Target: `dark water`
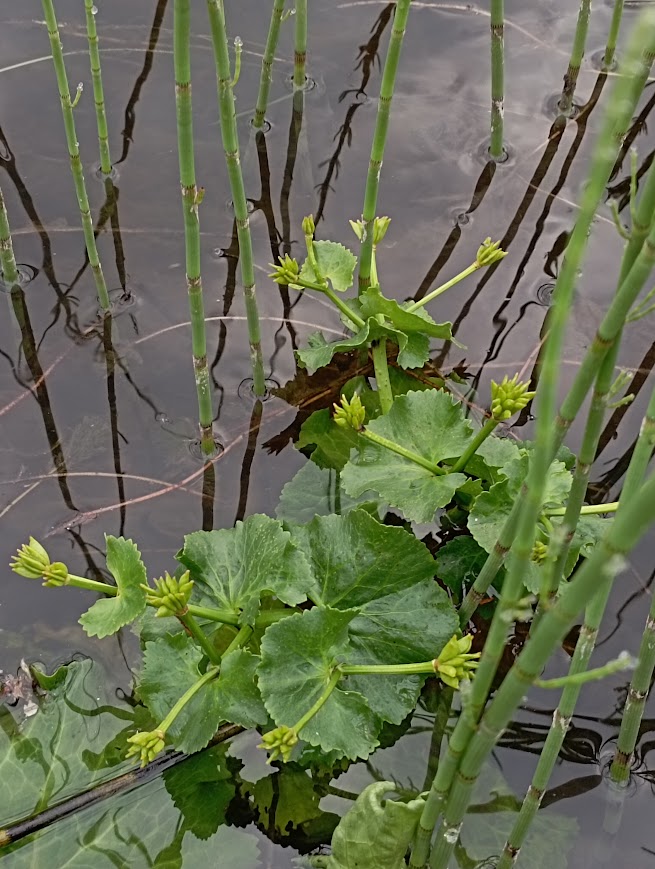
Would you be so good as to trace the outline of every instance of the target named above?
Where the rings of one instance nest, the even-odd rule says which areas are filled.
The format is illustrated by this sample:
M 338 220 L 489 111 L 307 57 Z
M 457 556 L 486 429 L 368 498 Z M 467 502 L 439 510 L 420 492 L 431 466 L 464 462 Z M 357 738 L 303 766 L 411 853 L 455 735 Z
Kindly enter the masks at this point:
M 226 450 L 216 462 L 214 491 L 191 447 L 196 409 L 184 274 L 172 70 L 172 2 L 117 0 L 97 4 L 111 148 L 119 173 L 116 215 L 103 220 L 97 244 L 114 297 L 132 296 L 115 322 L 113 368 L 93 327 L 96 308 L 68 165 L 58 99 L 40 3 L 28 0 L 0 9 L 0 171 L 18 260 L 37 273 L 26 288 L 23 318 L 28 354 L 10 306 L 0 321 L 0 560 L 4 564 L 31 532 L 75 573 L 100 577 L 105 532 L 136 539 L 152 576 L 170 568 L 185 531 L 228 526 L 250 512 L 274 512 L 282 486 L 306 460 L 290 444 L 298 414 L 310 412 L 312 396 L 303 396 L 301 410 L 276 396 L 267 401 L 260 422 L 242 382 L 249 370 L 243 302 L 236 282 L 237 252 L 217 120 L 214 68 L 204 4 L 193 4 L 193 84 L 198 182 L 208 190 L 200 212 L 209 352 L 218 435 Z M 484 406 L 491 378 L 532 368 L 566 232 L 570 230 L 607 83 L 592 63 L 606 33 L 612 9 L 601 3 L 594 11 L 577 101 L 586 109 L 562 131 L 553 131 L 550 109 L 566 68 L 578 4 L 511 0 L 506 3 L 507 90 L 505 119 L 511 159 L 496 168 L 482 158 L 488 122 L 488 16 L 480 5 L 416 2 L 410 16 L 389 133 L 378 211 L 394 219 L 378 257 L 385 290 L 400 299 L 420 296 L 470 263 L 483 237 L 501 238 L 508 255 L 499 267 L 439 298 L 437 319 L 456 322 L 458 339 L 467 349 L 435 348 L 437 365 L 466 374 Z M 271 129 L 259 147 L 248 131 L 268 22 L 261 0 L 227 1 L 228 25 L 245 40 L 237 107 L 248 195 L 255 205 L 252 221 L 267 375 L 281 386 L 294 376 L 293 351 L 314 328 L 340 331 L 332 311 L 310 296 L 285 299 L 265 275 L 279 244 L 302 256 L 301 218 L 313 211 L 320 236 L 353 245 L 347 219 L 359 217 L 380 77 L 377 44 L 386 47 L 393 8 L 387 2 L 317 0 L 310 5 L 309 73 L 317 85 L 307 94 L 302 129 L 293 127 L 291 89 L 292 25 L 283 26 L 269 110 Z M 576 819 L 581 830 L 568 862 L 577 869 L 619 859 L 623 866 L 648 867 L 654 863 L 652 702 L 643 723 L 638 768 L 617 839 L 597 844 L 608 792 L 600 776 L 604 744 L 616 734 L 628 677 L 620 675 L 585 691 L 545 801 L 545 812 Z M 74 590 L 56 593 L 15 577 L 5 567 L 0 614 L 3 670 L 14 672 L 22 657 L 54 664 L 80 652 L 103 660 L 115 685 L 128 690 L 138 648 L 131 634 L 96 643 L 74 625 L 91 599 Z M 654 354 L 650 319 L 632 326 L 619 363 L 633 376 L 634 405 L 613 412 L 603 434 L 594 480 L 594 499 L 610 501 L 617 491 L 647 402 Z M 622 244 L 604 207 L 595 222 L 587 263 L 579 284 L 564 353 L 564 381 L 569 381 L 613 288 Z M 95 221 L 101 220 L 105 189 L 92 173 L 97 151 L 82 3 L 60 0 L 58 10 L 71 88 L 80 80 L 87 85 L 75 116 Z M 652 536 L 617 583 L 599 645 L 598 662 L 636 647 L 650 599 L 653 575 Z M 519 795 L 526 789 L 556 701 L 550 693 L 534 691 L 494 756 L 494 768 Z M 422 787 L 432 721 L 424 711 L 407 737 L 340 777 L 337 790 L 354 793 L 381 774 L 408 788 Z M 654 102 L 649 84 L 630 139 L 639 151 L 640 176 L 655 147 L 648 120 Z M 259 842 L 261 866 L 292 866 L 293 852 L 271 842 L 271 832 Z M 249 735 L 233 744 L 254 777 L 266 774 Z M 611 193 L 625 210 L 630 164 L 626 157 L 612 181 Z M 341 813 L 350 803 L 337 792 L 322 798 L 321 810 Z M 521 419 L 516 432 L 527 435 L 530 420 Z M 636 14 L 626 3 L 625 30 Z

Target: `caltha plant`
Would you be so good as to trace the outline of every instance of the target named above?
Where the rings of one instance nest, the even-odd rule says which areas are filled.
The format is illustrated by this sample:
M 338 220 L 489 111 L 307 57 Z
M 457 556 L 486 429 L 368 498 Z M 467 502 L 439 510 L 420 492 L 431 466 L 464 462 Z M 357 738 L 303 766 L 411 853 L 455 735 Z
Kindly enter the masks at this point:
M 389 217 L 377 217 L 373 224 L 373 246 L 371 261 L 370 283 L 360 289 L 355 299 L 345 299 L 340 296 L 353 286 L 357 258 L 348 248 L 334 241 L 316 241 L 314 219 L 308 215 L 302 223 L 307 255 L 302 265 L 286 254 L 270 276 L 277 282 L 301 291 L 309 290 L 320 293 L 330 300 L 338 310 L 349 335 L 329 343 L 319 331 L 309 336 L 307 347 L 297 351 L 298 360 L 310 373 L 328 364 L 336 353 L 358 349 L 371 350 L 381 410 L 384 414 L 390 410 L 393 398 L 388 369 L 387 342 L 398 347 L 398 364 L 405 369 L 422 368 L 429 359 L 431 338 L 453 341 L 452 323 L 436 323 L 424 307 L 447 290 L 479 269 L 494 264 L 506 255 L 489 237 L 480 245 L 473 263 L 446 283 L 429 292 L 419 301 L 401 303 L 382 295 L 376 261 L 376 248 L 385 236 L 390 224 Z M 351 221 L 351 225 L 360 241 L 365 238 L 365 223 L 361 221 Z
M 106 637 L 132 622 L 141 635 L 144 662 L 136 678 L 136 694 L 149 711 L 153 725 L 129 735 L 129 752 L 146 764 L 169 745 L 189 754 L 204 748 L 225 720 L 263 732 L 261 746 L 285 761 L 311 749 L 350 759 L 365 758 L 377 747 L 384 722 L 400 724 L 414 708 L 426 676 L 435 675 L 454 688 L 472 673 L 478 656 L 470 652 L 471 638 L 460 635 L 457 616 L 446 592 L 434 581 L 437 566 L 426 546 L 407 530 L 383 525 L 361 508 L 343 515 L 318 516 L 304 525 L 287 525 L 263 515 L 252 515 L 232 529 L 190 533 L 177 557 L 180 568 L 148 584 L 146 569 L 135 543 L 124 538 L 106 537 L 107 567 L 117 584 L 103 583 L 72 574 L 63 563 L 53 562 L 44 547 L 32 538 L 14 557 L 11 568 L 22 576 L 42 580 L 47 587 L 75 586 L 104 594 L 79 620 L 89 636 Z

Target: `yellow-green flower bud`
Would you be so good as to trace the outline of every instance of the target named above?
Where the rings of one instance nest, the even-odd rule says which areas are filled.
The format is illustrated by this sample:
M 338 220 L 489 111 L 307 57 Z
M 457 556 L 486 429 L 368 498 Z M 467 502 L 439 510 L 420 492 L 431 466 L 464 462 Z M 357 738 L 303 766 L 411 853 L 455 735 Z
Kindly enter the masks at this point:
M 296 282 L 300 272 L 300 268 L 298 262 L 287 254 L 283 257 L 279 257 L 279 264 L 276 268 L 272 263 L 271 266 L 274 270 L 269 276 L 276 282 L 280 284 L 287 284 Z
M 546 561 L 548 554 L 548 546 L 544 543 L 540 541 L 535 542 L 535 543 L 530 556 L 532 562 L 536 563 L 538 565 L 542 565 Z
M 500 249 L 500 241 L 495 242 L 491 242 L 491 238 L 487 237 L 477 250 L 476 257 L 476 267 L 481 267 L 488 266 L 500 260 L 506 256 L 506 252 Z
M 528 391 L 529 382 L 519 382 L 517 373 L 510 381 L 506 375 L 499 384 L 491 380 L 491 413 L 493 418 L 498 421 L 506 420 L 524 408 L 535 395 L 535 391 Z
M 377 246 L 384 238 L 391 222 L 391 218 L 384 216 L 382 217 L 376 217 L 374 221 L 373 238 L 373 245 Z M 349 222 L 352 229 L 360 242 L 364 240 L 365 230 L 366 223 L 360 219 L 355 221 L 351 220 Z
M 47 552 L 43 546 L 34 538 L 30 536 L 29 544 L 24 544 L 13 557 L 10 567 L 16 573 L 24 577 L 34 579 L 39 579 L 43 577 L 45 572 L 50 565 L 50 560 Z
M 366 412 L 363 406 L 359 395 L 355 394 L 350 402 L 343 394 L 341 398 L 341 405 L 333 403 L 334 411 L 334 420 L 337 425 L 346 428 L 351 428 L 358 432 L 362 429 Z
M 163 577 L 154 580 L 155 588 L 153 589 L 147 584 L 140 585 L 146 592 L 146 599 L 148 604 L 157 608 L 156 617 L 163 617 L 180 616 L 186 613 L 194 583 L 189 578 L 189 571 L 187 570 L 178 578 L 172 577 L 167 571 Z
M 138 732 L 127 740 L 131 745 L 127 752 L 127 757 L 139 755 L 141 762 L 141 767 L 145 767 L 150 762 L 165 748 L 165 732 L 161 730 L 148 732 Z
M 269 756 L 267 760 L 268 765 L 269 764 L 280 757 L 285 764 L 290 758 L 293 748 L 298 743 L 298 735 L 295 729 L 283 725 L 267 733 L 262 735 L 262 743 L 257 746 L 269 752 Z
M 473 638 L 470 634 L 459 638 L 455 635 L 447 642 L 439 657 L 433 661 L 434 670 L 444 683 L 455 690 L 459 688 L 460 681 L 471 678 L 473 672 L 477 667 L 480 653 L 470 653 Z
M 56 562 L 48 565 L 48 567 L 44 569 L 43 575 L 44 581 L 43 585 L 47 587 L 60 587 L 66 584 L 68 577 L 68 570 L 66 565 L 60 562 Z
M 303 218 L 302 223 L 303 235 L 313 237 L 315 230 L 315 225 L 314 220 L 312 214 Z

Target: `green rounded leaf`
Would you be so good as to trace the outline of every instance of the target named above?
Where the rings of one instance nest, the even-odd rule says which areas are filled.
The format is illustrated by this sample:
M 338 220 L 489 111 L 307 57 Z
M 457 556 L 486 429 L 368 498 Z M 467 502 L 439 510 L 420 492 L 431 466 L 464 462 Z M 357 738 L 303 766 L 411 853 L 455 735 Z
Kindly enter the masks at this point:
M 314 241 L 314 250 L 318 266 L 324 278 L 328 280 L 335 291 L 344 292 L 352 286 L 357 259 L 351 251 L 340 243 L 329 241 Z M 300 277 L 310 282 L 317 283 L 318 278 L 311 263 L 306 259 L 301 268 Z
M 351 497 L 358 497 L 369 491 L 379 494 L 382 499 L 401 510 L 406 518 L 418 522 L 431 522 L 437 509 L 446 505 L 452 499 L 454 492 L 468 480 L 463 473 L 436 475 L 410 460 L 366 440 L 345 466 L 342 473 L 342 484 Z M 416 391 L 396 398 L 389 413 L 372 421 L 368 426 L 369 430 L 390 440 L 434 463 L 460 455 L 472 434 L 471 424 L 464 418 L 461 406 L 446 393 L 438 390 Z
M 134 620 L 143 613 L 146 607 L 146 592 L 140 587 L 147 582 L 147 574 L 138 549 L 132 540 L 105 535 L 106 545 L 106 561 L 107 567 L 116 581 L 119 594 L 115 597 L 99 599 L 78 620 L 88 635 L 102 638 L 115 633 L 121 628 Z
M 239 615 L 241 624 L 253 624 L 260 607 L 260 599 L 263 594 L 275 595 L 285 604 L 296 605 L 306 599 L 305 589 L 309 578 L 309 568 L 303 557 L 291 543 L 289 533 L 282 528 L 281 523 L 264 515 L 254 514 L 231 529 L 195 532 L 186 536 L 183 550 L 177 556 L 178 560 L 191 571 L 191 577 L 196 583 L 192 597 L 193 603 L 199 594 L 204 602 L 229 610 Z
M 343 659 L 348 647 L 348 626 L 357 613 L 353 611 L 344 612 L 320 607 L 294 615 L 270 626 L 264 635 L 261 645 L 261 663 L 257 671 L 260 691 L 266 707 L 276 725 L 294 726 L 322 695 L 330 679 L 335 664 Z M 377 735 L 382 721 L 371 709 L 362 695 L 337 685 L 325 703 L 300 732 L 301 739 L 326 751 L 336 750 L 349 758 L 366 758 L 378 745 Z

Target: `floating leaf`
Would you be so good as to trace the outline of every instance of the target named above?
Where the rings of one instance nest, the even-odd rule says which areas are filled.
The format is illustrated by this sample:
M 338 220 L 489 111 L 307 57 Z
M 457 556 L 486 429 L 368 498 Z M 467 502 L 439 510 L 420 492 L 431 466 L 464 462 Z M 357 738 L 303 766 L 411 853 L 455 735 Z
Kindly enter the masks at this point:
M 275 595 L 284 603 L 295 605 L 305 600 L 305 588 L 309 579 L 308 566 L 290 542 L 290 534 L 282 529 L 281 523 L 264 515 L 254 514 L 231 529 L 195 532 L 186 536 L 184 547 L 177 557 L 189 569 L 197 587 L 193 591 L 204 596 L 204 601 L 239 615 L 241 624 L 252 624 L 259 609 L 261 596 L 265 593 Z
M 326 869 L 403 869 L 405 865 L 405 855 L 412 839 L 424 805 L 423 798 L 414 799 L 406 803 L 386 798 L 394 789 L 394 783 L 382 781 L 368 785 L 359 796 L 351 809 L 341 820 L 334 832 L 332 840 L 332 852 L 326 863 Z
M 435 511 L 449 502 L 457 488 L 467 482 L 466 476 L 460 473 L 437 475 L 410 460 L 374 443 L 365 440 L 343 469 L 342 480 L 345 490 L 354 498 L 368 491 L 376 492 L 388 503 L 400 509 L 406 518 L 418 522 L 429 522 L 433 520 Z M 433 463 L 459 455 L 472 434 L 470 423 L 464 418 L 461 407 L 448 394 L 438 390 L 410 393 L 395 399 L 389 413 L 371 422 L 369 426 L 370 431 L 396 443 Z
M 168 730 L 168 734 L 178 750 L 191 754 L 206 746 L 222 722 L 229 721 L 249 728 L 266 723 L 267 715 L 255 688 L 254 674 L 258 659 L 246 650 L 236 650 L 223 660 L 220 676 L 202 686 L 182 709 Z M 158 723 L 164 719 L 175 704 L 202 676 L 199 666 L 204 654 L 186 634 L 178 633 L 145 644 L 142 669 L 138 677 L 138 694 Z
M 106 689 L 107 677 L 101 666 L 87 659 L 73 662 L 65 668 L 65 679 L 39 701 L 38 711 L 19 725 L 6 706 L 0 708 L 0 776 L 6 797 L 2 802 L 1 824 L 5 826 L 34 815 L 100 783 L 135 765 L 124 758 L 125 737 L 121 735 L 134 716 L 128 704 L 122 704 Z M 107 757 L 107 748 L 119 735 L 124 750 L 120 758 L 113 754 L 114 765 Z M 89 752 L 95 750 L 94 762 L 90 762 Z
M 314 445 L 311 455 L 312 461 L 321 468 L 330 468 L 340 471 L 348 460 L 351 450 L 358 444 L 359 436 L 352 428 L 340 426 L 335 423 L 331 411 L 326 408 L 313 413 L 302 425 L 296 445 L 297 449 L 302 450 Z
M 318 266 L 324 278 L 328 280 L 335 291 L 344 292 L 352 286 L 355 267 L 357 263 L 357 259 L 351 251 L 340 243 L 329 241 L 314 241 L 314 249 Z M 318 278 L 310 261 L 306 259 L 301 268 L 300 276 L 309 282 L 318 283 Z
M 98 599 L 78 620 L 88 635 L 102 638 L 115 633 L 143 613 L 146 607 L 146 592 L 139 586 L 147 582 L 147 574 L 137 546 L 131 540 L 105 535 L 106 545 L 106 561 L 107 567 L 116 581 L 119 594 L 115 597 Z
M 277 518 L 286 522 L 301 524 L 311 521 L 315 516 L 334 514 L 341 515 L 364 504 L 371 503 L 365 498 L 352 498 L 345 492 L 341 483 L 339 472 L 328 468 L 320 468 L 309 460 L 283 488 L 276 511 Z
M 259 687 L 267 709 L 276 724 L 293 727 L 322 695 L 330 679 L 335 663 L 342 659 L 348 647 L 348 625 L 356 615 L 355 611 L 344 612 L 320 607 L 290 617 L 268 627 L 261 644 L 261 663 L 258 669 Z M 378 744 L 376 737 L 382 721 L 371 711 L 363 695 L 337 685 L 325 703 L 300 732 L 301 739 L 326 751 L 337 750 L 350 758 L 366 758 Z

